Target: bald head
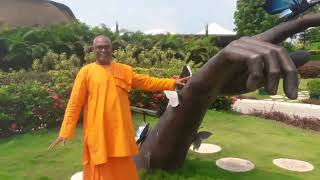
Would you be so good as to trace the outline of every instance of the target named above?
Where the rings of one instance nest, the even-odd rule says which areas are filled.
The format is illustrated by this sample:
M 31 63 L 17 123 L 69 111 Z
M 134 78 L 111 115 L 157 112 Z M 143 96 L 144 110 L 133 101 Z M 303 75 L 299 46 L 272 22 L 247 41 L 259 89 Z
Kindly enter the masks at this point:
M 93 52 L 94 52 L 96 57 L 96 61 L 98 64 L 107 65 L 111 63 L 112 61 L 112 44 L 110 38 L 107 37 L 103 35 L 98 35 L 100 36 L 95 37 L 93 43 Z
M 96 36 L 93 41 L 93 46 L 94 48 L 95 44 L 101 41 L 107 42 L 107 43 L 111 44 L 111 41 L 109 37 L 102 35 L 98 35 L 100 36 Z

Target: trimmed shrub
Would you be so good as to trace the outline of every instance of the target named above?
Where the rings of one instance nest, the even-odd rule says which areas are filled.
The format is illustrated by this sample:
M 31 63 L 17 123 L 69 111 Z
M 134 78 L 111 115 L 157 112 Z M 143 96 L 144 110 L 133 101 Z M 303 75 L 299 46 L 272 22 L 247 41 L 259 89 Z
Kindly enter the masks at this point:
M 307 117 L 300 117 L 295 115 L 291 116 L 281 112 L 277 111 L 266 112 L 259 110 L 253 110 L 250 114 L 255 116 L 262 117 L 266 119 L 269 119 L 278 121 L 291 125 L 302 128 L 307 129 L 315 130 L 316 131 L 320 131 L 320 120 L 319 118 Z
M 40 84 L 35 82 L 34 83 L 30 83 L 17 85 L 18 84 L 11 84 L 6 86 L 2 86 L 0 90 L 2 94 L 0 98 L 0 110 L 2 114 L 1 120 L 9 121 L 13 121 L 17 122 L 17 129 L 22 132 L 37 129 L 39 129 L 48 125 L 54 126 L 55 120 L 62 114 L 57 112 L 53 107 L 52 109 L 53 100 L 48 92 L 43 90 L 43 88 Z
M 312 80 L 307 83 L 307 88 L 309 92 L 310 98 L 320 99 L 320 78 L 319 80 L 317 79 L 313 80 Z
M 0 71 L 0 86 L 12 84 L 12 83 L 19 84 L 23 84 L 27 82 L 34 81 L 36 81 L 42 83 L 47 83 L 52 81 L 52 77 L 49 76 L 48 73 L 42 72 L 38 72 L 21 70 L 17 72 L 6 73 Z
M 310 78 L 316 78 L 320 77 L 320 61 L 311 61 L 307 63 L 299 68 L 298 67 L 298 71 L 301 76 L 301 78 L 305 79 Z
M 47 73 L 41 73 L 45 78 L 38 77 L 33 72 L 27 72 L 3 73 L 0 77 L 0 82 L 6 82 L 0 85 L 0 135 L 5 137 L 13 132 L 18 133 L 50 127 L 55 127 L 61 124 L 62 119 L 69 96 L 74 78 L 74 73 L 67 71 L 51 71 Z M 15 125 L 13 129 L 12 128 L 13 121 Z M 25 77 L 21 78 L 24 73 Z M 13 131 L 9 131 L 10 127 Z M 36 79 L 32 77 L 37 77 Z
M 310 98 L 311 99 L 306 99 L 300 101 L 302 102 L 308 104 L 320 105 L 320 99 Z
M 309 53 L 312 55 L 320 55 L 320 49 L 319 51 L 320 45 L 319 43 L 314 44 L 316 43 L 314 43 L 312 44 L 317 46 L 315 47 L 316 49 L 309 50 Z
M 232 107 L 232 106 L 235 102 L 237 99 L 236 97 L 224 96 L 218 96 L 214 102 L 209 106 L 209 109 L 218 110 L 225 110 L 230 111 Z

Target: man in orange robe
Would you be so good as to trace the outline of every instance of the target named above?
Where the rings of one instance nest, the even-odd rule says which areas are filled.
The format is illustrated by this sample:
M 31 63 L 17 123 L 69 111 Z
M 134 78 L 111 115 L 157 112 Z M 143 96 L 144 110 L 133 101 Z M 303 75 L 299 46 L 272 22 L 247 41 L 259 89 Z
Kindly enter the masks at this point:
M 135 136 L 130 109 L 130 105 L 128 95 L 132 87 L 149 91 L 170 90 L 174 90 L 176 85 L 183 85 L 188 78 L 180 79 L 176 79 L 156 78 L 145 75 L 135 73 L 130 66 L 118 63 L 112 62 L 112 47 L 110 39 L 104 36 L 99 36 L 94 39 L 93 46 L 93 50 L 96 56 L 96 62 L 87 65 L 81 68 L 75 80 L 70 98 L 65 113 L 59 136 L 49 147 L 50 150 L 56 145 L 60 143 L 65 143 L 67 139 L 72 138 L 81 110 L 83 109 L 84 118 L 83 125 L 83 136 L 84 140 L 83 161 L 84 168 L 83 175 L 83 180 L 133 180 L 138 179 L 138 174 L 134 163 L 131 157 L 138 153 L 138 148 L 135 142 Z

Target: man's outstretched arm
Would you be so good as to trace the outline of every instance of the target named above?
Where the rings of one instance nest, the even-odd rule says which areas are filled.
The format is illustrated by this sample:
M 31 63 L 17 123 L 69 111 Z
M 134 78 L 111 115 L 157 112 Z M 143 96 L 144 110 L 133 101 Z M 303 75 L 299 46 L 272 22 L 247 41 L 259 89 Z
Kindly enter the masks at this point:
M 68 104 L 66 109 L 60 132 L 58 138 L 54 141 L 51 144 L 48 149 L 53 149 L 57 144 L 61 143 L 65 144 L 66 140 L 72 138 L 74 134 L 75 128 L 78 121 L 80 112 L 85 101 L 87 96 L 87 89 L 85 75 L 84 69 L 81 69 L 77 76 L 75 80 Z
M 134 72 L 133 71 L 132 82 L 132 87 L 140 89 L 147 91 L 155 91 L 170 90 L 174 90 L 177 85 L 182 85 L 182 87 L 185 83 L 189 78 L 190 77 L 180 78 L 182 79 L 176 78 L 158 78 L 152 77 L 148 75 L 142 74 L 138 74 Z

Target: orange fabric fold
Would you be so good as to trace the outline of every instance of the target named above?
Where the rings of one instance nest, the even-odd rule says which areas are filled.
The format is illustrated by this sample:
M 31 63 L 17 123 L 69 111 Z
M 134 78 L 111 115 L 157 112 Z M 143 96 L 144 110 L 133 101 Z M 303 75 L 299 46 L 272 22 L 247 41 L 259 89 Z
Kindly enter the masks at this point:
M 83 180 L 138 180 L 138 175 L 136 167 L 131 157 L 121 157 L 119 158 L 109 158 L 107 163 L 102 164 L 98 165 L 88 164 L 84 166 L 83 175 Z

